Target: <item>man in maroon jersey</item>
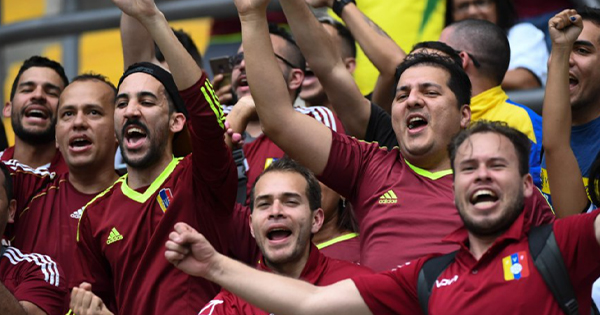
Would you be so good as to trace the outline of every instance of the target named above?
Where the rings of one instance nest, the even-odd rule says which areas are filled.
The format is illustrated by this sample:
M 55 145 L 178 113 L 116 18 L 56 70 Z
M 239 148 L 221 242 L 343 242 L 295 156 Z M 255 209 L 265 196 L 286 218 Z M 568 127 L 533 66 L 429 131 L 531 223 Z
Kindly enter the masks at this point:
M 365 143 L 329 130 L 313 120 L 297 113 L 289 105 L 289 97 L 280 76 L 273 75 L 279 68 L 271 50 L 263 11 L 266 1 L 236 0 L 243 29 L 243 43 L 246 62 L 245 69 L 264 133 L 291 157 L 313 171 L 323 183 L 348 199 L 355 209 L 361 235 L 361 263 L 377 271 L 386 270 L 426 254 L 436 252 L 449 252 L 456 249 L 456 245 L 443 243 L 442 239 L 462 224 L 454 205 L 450 164 L 446 149 L 451 137 L 467 126 L 470 119 L 470 81 L 462 69 L 449 59 L 433 55 L 415 54 L 406 59 L 400 67 L 400 77 L 392 110 L 392 123 L 400 147 L 388 152 L 377 145 Z M 537 223 L 554 218 L 543 197 L 537 192 L 528 201 L 540 206 L 533 208 L 540 212 L 535 217 Z M 283 3 L 284 12 L 292 11 L 307 17 L 311 14 L 303 0 L 289 0 Z
M 85 74 L 74 78 L 61 94 L 58 107 L 58 120 L 56 126 L 56 141 L 69 169 L 67 173 L 56 175 L 46 172 L 36 171 L 20 164 L 14 160 L 4 162 L 10 166 L 15 185 L 15 198 L 17 202 L 17 212 L 14 224 L 7 230 L 7 236 L 12 237 L 12 244 L 22 250 L 44 254 L 54 258 L 64 269 L 68 287 L 78 286 L 84 278 L 80 267 L 73 259 L 77 250 L 76 238 L 77 226 L 84 206 L 98 194 L 112 185 L 118 178 L 113 168 L 117 143 L 114 133 L 114 103 L 117 89 L 104 77 L 100 75 Z M 65 314 L 68 309 L 68 300 L 65 300 Z
M 321 205 L 321 194 L 320 185 L 312 173 L 292 160 L 285 158 L 273 162 L 258 178 L 253 188 L 252 195 L 250 226 L 252 235 L 256 240 L 262 254 L 257 269 L 303 280 L 316 285 L 328 285 L 353 276 L 372 273 L 369 269 L 347 262 L 325 257 L 311 242 L 312 236 L 321 229 L 324 219 L 324 214 Z M 235 314 L 269 314 L 223 289 L 216 297 L 200 310 L 199 315 Z M 181 224 L 186 229 L 193 230 L 189 225 Z
M 529 245 L 529 231 L 533 224 L 531 204 L 524 200 L 536 189 L 528 172 L 529 140 L 525 135 L 501 123 L 480 122 L 456 136 L 449 148 L 454 174 L 454 191 L 457 208 L 465 224 L 445 239 L 460 244 L 460 248 L 446 269 L 442 271 L 431 290 L 428 306 L 429 314 L 480 314 L 492 311 L 498 314 L 565 314 L 549 289 L 533 261 Z M 345 314 L 423 314 L 417 286 L 423 263 L 435 255 L 430 255 L 383 273 L 354 277 L 329 286 L 320 287 L 301 281 L 254 270 L 215 252 L 202 236 L 178 224 L 167 245 L 166 257 L 182 270 L 214 281 L 249 302 L 274 314 Z M 552 226 L 556 245 L 564 262 L 565 272 L 572 283 L 577 304 L 587 314 L 591 308 L 591 285 L 600 274 L 600 209 L 589 213 L 556 220 Z
M 237 172 L 230 151 L 224 143 L 224 118 L 218 101 L 206 76 L 176 38 L 163 15 L 152 1 L 137 2 L 126 0 L 114 0 L 115 4 L 124 12 L 126 18 L 148 31 L 136 40 L 152 47 L 146 51 L 152 52 L 153 39 L 160 48 L 173 75 L 156 65 L 142 61 L 152 59 L 153 52 L 141 60 L 126 59 L 126 63 L 138 61 L 129 67 L 122 77 L 118 89 L 115 113 L 115 130 L 128 172 L 113 185 L 86 206 L 81 217 L 78 230 L 79 259 L 85 268 L 92 291 L 104 300 L 111 292 L 115 298 L 119 314 L 197 314 L 197 305 L 203 305 L 218 293 L 218 287 L 206 281 L 191 277 L 173 268 L 163 257 L 164 244 L 174 223 L 182 221 L 203 232 L 223 253 L 241 257 L 231 252 L 230 235 L 232 231 Z M 192 154 L 182 158 L 173 158 L 173 140 L 187 126 L 191 134 Z M 71 300 L 75 314 L 82 305 L 79 300 Z M 247 218 L 239 219 L 239 226 L 247 226 Z M 247 250 L 242 243 L 237 243 L 241 251 Z M 101 305 L 96 304 L 91 306 L 101 310 Z
M 11 122 L 15 135 L 15 145 L 0 153 L 0 159 L 4 161 L 11 159 L 15 159 L 24 164 L 34 168 L 43 168 L 62 173 L 67 171 L 65 163 L 56 147 L 55 138 L 56 110 L 59 96 L 68 83 L 68 80 L 61 65 L 56 62 L 40 56 L 33 56 L 23 63 L 13 83 L 11 90 L 10 101 L 6 103 L 3 111 L 4 117 L 11 117 Z
M 67 288 L 62 270 L 49 256 L 37 254 L 27 254 L 14 247 L 0 246 L 0 314 L 23 315 L 56 315 L 63 314 L 63 305 L 67 295 Z M 0 195 L 0 235 L 2 235 L 7 224 L 12 222 L 15 214 L 16 206 L 16 201 L 13 197 L 12 190 L 12 185 L 10 173 L 6 165 L 0 162 L 0 180 L 1 184 Z

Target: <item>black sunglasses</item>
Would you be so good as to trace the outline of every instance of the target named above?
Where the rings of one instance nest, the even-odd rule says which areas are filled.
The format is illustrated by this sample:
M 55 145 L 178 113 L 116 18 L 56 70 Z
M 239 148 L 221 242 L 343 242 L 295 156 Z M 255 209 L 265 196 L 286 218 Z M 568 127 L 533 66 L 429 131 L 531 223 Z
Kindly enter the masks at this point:
M 465 51 L 455 50 L 455 51 L 459 56 L 461 52 L 465 52 L 473 62 L 473 63 L 476 68 L 480 68 L 481 66 L 481 65 L 474 56 L 470 53 Z
M 241 63 L 244 58 L 244 52 L 240 52 L 235 55 L 231 57 L 230 58 L 230 62 L 233 68 L 234 67 L 239 67 Z M 274 53 L 275 57 L 282 61 L 285 64 L 290 67 L 294 69 L 300 69 L 300 67 L 298 67 L 293 64 L 292 63 L 276 53 Z

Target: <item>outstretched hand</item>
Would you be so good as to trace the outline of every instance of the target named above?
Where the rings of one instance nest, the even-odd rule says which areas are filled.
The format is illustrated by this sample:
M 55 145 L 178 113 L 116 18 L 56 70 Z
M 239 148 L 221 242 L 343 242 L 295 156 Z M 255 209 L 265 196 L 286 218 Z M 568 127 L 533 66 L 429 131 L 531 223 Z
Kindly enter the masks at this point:
M 333 1 L 335 0 L 305 0 L 306 2 L 306 3 L 315 8 L 326 7 L 332 7 L 333 5 Z
M 166 248 L 165 255 L 166 259 L 176 267 L 186 273 L 193 276 L 206 277 L 210 272 L 216 258 L 218 254 L 210 243 L 206 239 L 206 238 L 186 223 L 179 222 L 175 225 L 174 230 L 169 236 L 169 241 L 166 242 Z
M 549 20 L 548 25 L 553 47 L 562 47 L 571 48 L 581 32 L 583 28 L 583 24 L 581 16 L 577 14 L 576 10 L 568 9 L 559 13 Z
M 139 19 L 143 17 L 147 17 L 152 16 L 158 13 L 159 11 L 155 4 L 154 0 L 111 0 L 123 12 L 128 15 Z

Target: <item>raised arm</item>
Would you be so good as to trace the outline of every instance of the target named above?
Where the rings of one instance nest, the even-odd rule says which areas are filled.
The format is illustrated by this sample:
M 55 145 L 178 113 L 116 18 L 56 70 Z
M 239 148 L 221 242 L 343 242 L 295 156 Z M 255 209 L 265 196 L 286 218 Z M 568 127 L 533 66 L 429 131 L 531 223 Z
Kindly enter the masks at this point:
M 326 287 L 317 287 L 306 282 L 256 270 L 216 252 L 203 236 L 186 224 L 178 223 L 175 227 L 175 231 L 170 234 L 170 239 L 166 244 L 165 257 L 178 268 L 191 275 L 203 277 L 218 284 L 227 290 L 268 312 L 279 314 L 345 314 L 371 314 L 354 283 L 350 280 L 345 280 Z
M 281 2 L 282 7 L 295 38 L 310 67 L 321 83 L 338 116 L 344 125 L 346 132 L 351 135 L 363 139 L 366 132 L 371 110 L 369 101 L 364 98 L 342 59 L 339 50 L 326 30 L 316 18 L 307 5 L 304 0 L 286 0 Z
M 391 106 L 396 83 L 395 78 L 395 69 L 404 59 L 406 55 L 405 53 L 386 32 L 359 10 L 355 3 L 350 3 L 344 6 L 340 16 L 367 57 L 379 71 L 379 76 L 373 94 L 373 102 L 383 108 L 389 113 L 391 110 Z M 334 0 L 305 0 L 315 7 L 325 4 L 332 8 Z
M 549 20 L 549 27 L 552 40 L 552 52 L 549 64 L 549 70 L 543 109 L 543 145 L 545 152 L 547 171 L 553 206 L 558 217 L 563 217 L 581 212 L 589 203 L 578 163 L 570 146 L 571 124 L 571 111 L 569 94 L 569 58 L 575 42 L 582 29 L 582 20 L 575 10 L 565 10 Z
M 202 74 L 201 70 L 193 59 L 178 40 L 169 25 L 162 12 L 159 11 L 153 0 L 113 0 L 114 3 L 126 14 L 134 18 L 144 26 L 163 54 L 173 76 L 175 82 L 179 90 L 184 90 L 190 87 L 198 81 Z
M 146 61 L 158 64 L 158 60 L 156 60 L 155 55 L 154 43 L 150 35 L 143 25 L 136 19 L 124 13 L 123 13 L 121 17 L 120 27 L 122 47 L 123 51 L 124 69 L 126 69 L 134 63 Z
M 287 87 L 282 77 L 282 72 L 275 57 L 268 31 L 268 24 L 266 18 L 266 8 L 269 0 L 235 0 L 238 10 L 242 28 L 242 40 L 245 57 L 245 67 L 252 96 L 253 96 L 264 133 L 291 157 L 310 169 L 317 174 L 321 174 L 325 168 L 329 156 L 332 138 L 331 132 L 326 126 L 307 116 L 297 112 L 293 109 Z

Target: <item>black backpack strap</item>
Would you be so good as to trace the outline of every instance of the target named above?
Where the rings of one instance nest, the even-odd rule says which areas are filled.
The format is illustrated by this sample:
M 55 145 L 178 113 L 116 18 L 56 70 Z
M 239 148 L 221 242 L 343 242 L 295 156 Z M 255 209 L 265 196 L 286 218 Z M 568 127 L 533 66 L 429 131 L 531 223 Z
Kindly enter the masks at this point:
M 592 307 L 591 314 L 594 315 L 600 315 L 600 312 L 597 306 L 593 300 L 592 302 Z
M 7 247 L 2 245 L 0 247 L 0 258 L 2 258 L 7 249 Z
M 454 260 L 457 250 L 448 254 L 432 258 L 425 262 L 418 275 L 417 291 L 419 303 L 424 314 L 428 315 L 428 305 L 433 286 L 439 276 Z
M 246 171 L 247 171 L 245 163 L 246 163 L 246 159 L 243 150 L 240 148 L 238 148 L 233 150 L 232 154 L 237 167 L 238 181 L 238 187 L 236 201 L 244 206 L 246 204 L 247 194 L 247 178 Z
M 569 315 L 575 315 L 579 314 L 578 308 L 579 308 L 574 289 L 555 238 L 552 224 L 549 224 L 532 228 L 528 235 L 530 252 L 532 256 L 534 264 L 544 280 L 544 281 L 563 311 Z

